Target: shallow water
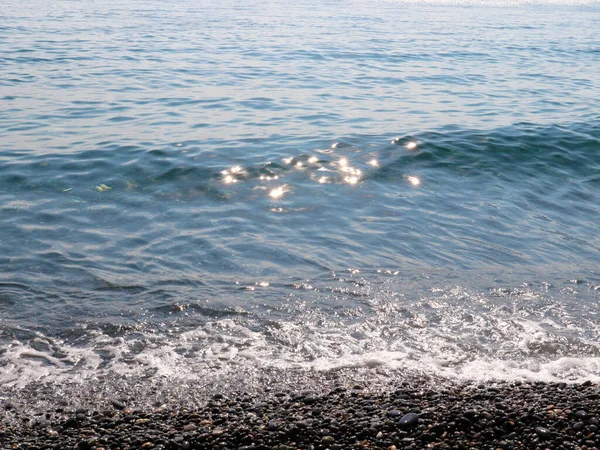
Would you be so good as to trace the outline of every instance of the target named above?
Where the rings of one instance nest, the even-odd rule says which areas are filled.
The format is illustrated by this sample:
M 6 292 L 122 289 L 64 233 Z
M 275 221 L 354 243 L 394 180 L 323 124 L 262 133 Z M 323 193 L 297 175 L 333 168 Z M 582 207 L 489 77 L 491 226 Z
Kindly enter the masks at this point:
M 228 2 L 123 2 L 102 0 L 89 5 L 71 1 L 3 3 L 0 42 L 0 383 L 10 388 L 41 380 L 53 382 L 118 375 L 175 380 L 233 379 L 270 370 L 325 373 L 342 369 L 360 370 L 366 378 L 428 376 L 465 380 L 514 379 L 568 380 L 599 379 L 600 259 L 600 129 L 599 46 L 594 32 L 600 21 L 598 4 L 491 7 L 360 2 L 344 3 Z

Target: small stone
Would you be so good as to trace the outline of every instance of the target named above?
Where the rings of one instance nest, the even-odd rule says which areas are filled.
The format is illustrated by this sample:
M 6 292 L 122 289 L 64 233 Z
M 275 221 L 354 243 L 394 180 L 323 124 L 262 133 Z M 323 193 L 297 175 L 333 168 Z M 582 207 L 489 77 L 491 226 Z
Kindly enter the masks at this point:
M 188 424 L 183 427 L 184 432 L 185 431 L 195 431 L 197 430 L 197 426 L 195 424 L 191 423 Z
M 49 425 L 50 427 L 50 421 L 49 421 L 46 419 L 37 419 L 34 423 L 35 426 L 42 428 L 47 428 Z
M 314 404 L 316 400 L 316 397 L 313 395 L 307 395 L 307 396 L 303 398 L 303 400 L 304 404 L 309 405 Z
M 125 403 L 122 402 L 115 399 L 111 401 L 112 406 L 116 409 L 120 410 L 124 410 L 126 407 Z
M 325 444 L 331 444 L 335 442 L 335 438 L 332 436 L 325 436 L 322 438 L 322 442 Z
M 580 419 L 585 419 L 587 416 L 587 412 L 584 410 L 578 410 L 575 414 L 576 417 Z
M 74 418 L 70 418 L 64 423 L 63 427 L 64 429 L 73 428 L 79 428 L 79 422 Z
M 410 428 L 415 426 L 418 422 L 419 418 L 418 414 L 414 413 L 408 413 L 401 418 L 399 422 L 399 427 L 405 429 Z
M 551 438 L 552 434 L 550 430 L 546 428 L 542 427 L 536 427 L 535 430 L 536 434 L 542 439 L 546 440 Z
M 394 417 L 400 417 L 402 416 L 402 412 L 399 410 L 395 409 L 393 410 L 389 410 L 387 413 L 387 415 Z

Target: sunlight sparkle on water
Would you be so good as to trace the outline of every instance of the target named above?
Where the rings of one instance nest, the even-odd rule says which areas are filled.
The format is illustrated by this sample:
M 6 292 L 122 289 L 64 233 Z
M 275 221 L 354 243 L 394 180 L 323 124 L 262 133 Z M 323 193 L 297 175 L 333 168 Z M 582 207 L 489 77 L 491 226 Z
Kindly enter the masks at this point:
M 405 147 L 409 150 L 413 150 L 417 147 L 417 143 L 415 141 L 411 141 L 407 143 Z
M 420 185 L 421 182 L 419 178 L 414 176 L 408 176 L 407 179 L 413 186 L 417 186 Z
M 370 166 L 375 167 L 379 167 L 379 162 L 375 159 L 371 159 L 368 163 Z
M 287 191 L 287 187 L 284 185 L 273 189 L 269 192 L 269 196 L 273 199 L 280 199 Z

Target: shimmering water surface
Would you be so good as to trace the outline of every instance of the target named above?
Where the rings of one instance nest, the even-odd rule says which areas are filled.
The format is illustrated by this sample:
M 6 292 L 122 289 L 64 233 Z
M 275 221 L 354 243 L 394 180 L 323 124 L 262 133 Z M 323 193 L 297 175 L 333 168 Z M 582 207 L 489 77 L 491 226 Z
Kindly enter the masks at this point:
M 232 373 L 251 378 L 269 370 L 327 373 L 346 368 L 373 378 L 422 375 L 465 380 L 511 379 L 600 380 L 600 42 L 600 5 L 592 3 L 574 5 L 446 6 L 384 2 L 136 1 L 6 1 L 0 12 L 0 384 L 13 389 L 33 381 L 61 382 L 114 375 L 200 381 L 216 376 L 234 385 Z

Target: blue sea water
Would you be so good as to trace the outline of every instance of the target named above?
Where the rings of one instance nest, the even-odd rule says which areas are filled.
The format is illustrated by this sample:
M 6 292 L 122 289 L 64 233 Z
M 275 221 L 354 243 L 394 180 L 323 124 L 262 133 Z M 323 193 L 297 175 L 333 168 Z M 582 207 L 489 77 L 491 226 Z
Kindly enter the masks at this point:
M 234 387 L 241 377 L 258 382 L 265 373 L 331 374 L 346 370 L 373 381 L 419 376 L 459 380 L 600 380 L 600 42 L 599 3 L 537 4 L 460 2 L 440 4 L 369 1 L 166 1 L 112 0 L 43 2 L 6 0 L 0 6 L 0 381 L 9 391 L 37 382 L 63 383 L 124 377 L 203 383 L 213 379 Z

